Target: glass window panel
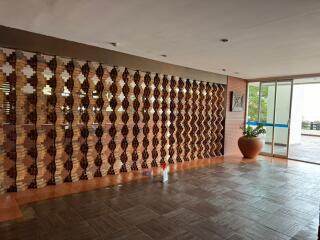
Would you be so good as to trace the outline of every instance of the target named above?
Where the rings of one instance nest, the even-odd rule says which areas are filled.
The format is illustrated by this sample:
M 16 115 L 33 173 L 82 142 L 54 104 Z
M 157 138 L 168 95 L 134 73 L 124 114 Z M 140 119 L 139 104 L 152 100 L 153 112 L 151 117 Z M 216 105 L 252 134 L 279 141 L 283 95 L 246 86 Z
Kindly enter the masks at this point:
M 261 90 L 260 103 L 260 113 L 259 118 L 260 116 L 259 122 L 263 124 L 265 129 L 266 129 L 266 134 L 261 135 L 261 137 L 264 141 L 264 146 L 262 151 L 265 153 L 272 154 L 272 147 L 273 125 L 274 109 L 275 97 L 275 82 L 264 82 L 266 83 L 261 83 Z
M 251 82 L 253 83 L 248 83 L 248 98 L 247 117 L 247 121 L 258 121 L 259 97 L 259 82 Z
M 290 109 L 291 93 L 291 81 L 286 81 L 284 82 L 278 82 L 277 87 L 275 113 L 275 119 L 274 142 L 274 154 L 286 156 L 287 154 L 289 130 Z

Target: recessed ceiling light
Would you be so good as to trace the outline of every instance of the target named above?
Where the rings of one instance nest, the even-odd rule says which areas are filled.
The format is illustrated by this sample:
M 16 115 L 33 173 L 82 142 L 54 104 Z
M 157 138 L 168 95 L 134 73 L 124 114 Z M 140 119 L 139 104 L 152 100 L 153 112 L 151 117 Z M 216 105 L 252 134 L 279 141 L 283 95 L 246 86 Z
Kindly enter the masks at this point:
M 225 38 L 220 39 L 220 41 L 224 43 L 225 43 L 229 41 L 229 39 Z
M 119 46 L 119 43 L 117 42 L 109 42 L 109 44 L 115 47 Z
M 165 54 L 160 55 L 163 57 L 167 57 L 167 55 Z
M 223 68 L 224 69 L 220 69 L 224 72 L 227 70 Z

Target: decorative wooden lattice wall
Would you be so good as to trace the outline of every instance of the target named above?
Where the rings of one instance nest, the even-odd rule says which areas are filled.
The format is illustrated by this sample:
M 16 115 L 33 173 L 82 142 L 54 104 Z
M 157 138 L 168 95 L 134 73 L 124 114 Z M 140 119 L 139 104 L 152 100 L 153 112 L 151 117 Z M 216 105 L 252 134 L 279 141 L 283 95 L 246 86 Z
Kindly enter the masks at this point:
M 218 156 L 223 153 L 224 94 L 225 85 L 182 79 L 178 77 L 129 70 L 125 68 L 111 67 L 96 63 L 0 48 L 0 137 L 0 192 L 11 191 L 22 191 L 28 188 L 37 188 L 67 182 L 72 182 L 151 167 L 155 167 L 162 163 L 173 163 Z

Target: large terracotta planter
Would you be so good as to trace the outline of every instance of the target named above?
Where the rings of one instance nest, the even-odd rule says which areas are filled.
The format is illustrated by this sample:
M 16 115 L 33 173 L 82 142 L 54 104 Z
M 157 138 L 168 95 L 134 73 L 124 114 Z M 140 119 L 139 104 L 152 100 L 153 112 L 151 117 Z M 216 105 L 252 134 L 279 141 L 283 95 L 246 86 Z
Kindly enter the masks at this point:
M 238 143 L 239 148 L 241 152 L 245 158 L 254 158 L 258 156 L 261 151 L 263 146 L 263 144 L 262 140 L 258 137 L 251 137 L 243 136 L 239 138 Z

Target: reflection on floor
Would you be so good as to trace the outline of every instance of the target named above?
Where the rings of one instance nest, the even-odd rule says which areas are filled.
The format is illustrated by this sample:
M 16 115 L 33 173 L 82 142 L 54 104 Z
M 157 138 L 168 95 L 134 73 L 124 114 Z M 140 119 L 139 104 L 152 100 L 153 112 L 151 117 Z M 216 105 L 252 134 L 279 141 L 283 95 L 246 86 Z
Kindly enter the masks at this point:
M 275 145 L 274 148 L 274 154 L 286 156 L 287 152 L 286 154 L 287 148 L 285 146 L 279 145 Z M 263 152 L 267 153 L 271 153 L 272 152 L 271 148 L 271 144 L 265 143 L 263 147 Z
M 169 183 L 165 184 L 159 183 L 159 176 L 152 179 L 120 185 L 29 204 L 22 206 L 23 218 L 13 221 L 0 223 L 0 232 L 1 240 L 8 239 L 157 239 L 230 239 L 264 239 L 316 239 L 319 216 L 320 184 L 320 166 L 305 163 L 262 157 L 255 161 L 243 160 L 239 157 L 225 157 L 224 161 L 218 163 L 181 171 L 170 174 Z
M 289 158 L 306 161 L 309 162 L 319 163 L 320 165 L 320 137 L 312 136 L 308 136 L 302 135 L 301 138 L 301 143 L 299 144 L 294 144 L 290 145 L 289 152 Z

